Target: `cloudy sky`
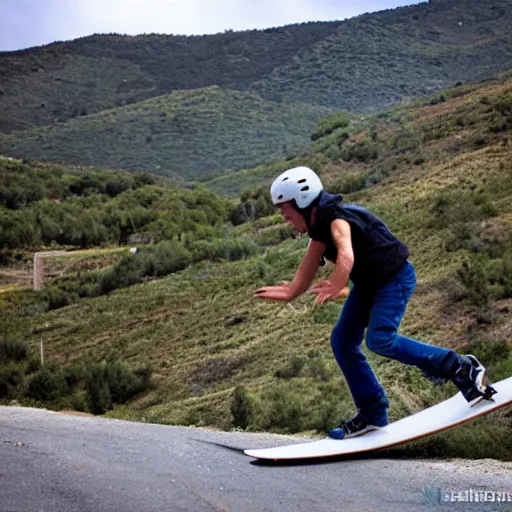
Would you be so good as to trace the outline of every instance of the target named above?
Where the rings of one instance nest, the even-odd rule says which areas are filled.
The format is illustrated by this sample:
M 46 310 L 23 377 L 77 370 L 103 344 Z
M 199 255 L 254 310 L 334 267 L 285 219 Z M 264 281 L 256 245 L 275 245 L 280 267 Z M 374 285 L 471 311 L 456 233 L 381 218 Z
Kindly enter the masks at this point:
M 235 30 L 260 29 L 307 21 L 340 20 L 366 12 L 372 12 L 420 2 L 404 0 L 193 0 L 0 0 L 0 51 L 15 50 L 75 38 L 92 34 L 113 32 L 133 35 L 143 33 L 190 34 L 211 34 L 230 29 Z

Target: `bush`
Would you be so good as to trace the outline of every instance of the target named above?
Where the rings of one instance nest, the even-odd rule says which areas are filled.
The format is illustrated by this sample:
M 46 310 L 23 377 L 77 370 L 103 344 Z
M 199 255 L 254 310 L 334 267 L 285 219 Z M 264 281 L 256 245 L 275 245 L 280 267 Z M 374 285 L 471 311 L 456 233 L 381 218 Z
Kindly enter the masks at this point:
M 113 403 L 124 403 L 131 398 L 143 391 L 149 386 L 152 371 L 149 366 L 132 369 L 122 362 L 116 361 L 111 361 L 92 365 L 88 368 L 85 385 L 87 399 L 90 410 L 93 414 L 102 414 L 113 407 Z
M 240 202 L 233 208 L 229 214 L 229 219 L 232 224 L 236 226 L 246 222 L 255 220 L 275 213 L 275 208 L 273 204 L 267 187 L 260 187 L 254 190 L 244 190 L 240 197 Z
M 116 289 L 128 287 L 139 283 L 146 277 L 160 277 L 186 268 L 192 261 L 192 254 L 179 243 L 163 242 L 134 255 L 126 255 L 116 264 L 102 275 L 100 279 L 99 286 L 101 293 L 107 294 Z
M 104 376 L 104 372 L 100 366 L 94 366 L 89 369 L 86 380 L 86 396 L 90 412 L 96 415 L 103 414 L 112 408 L 112 399 L 109 386 Z
M 366 184 L 366 176 L 361 174 L 359 175 L 353 175 L 347 176 L 343 179 L 339 181 L 333 183 L 328 186 L 332 194 L 348 194 L 356 192 L 364 189 Z
M 109 387 L 113 403 L 124 403 L 131 398 L 146 389 L 149 384 L 151 374 L 151 370 L 149 366 L 143 367 L 133 370 L 123 363 L 116 361 L 106 363 L 103 369 L 105 379 Z
M 483 340 L 479 340 L 471 342 L 471 353 L 475 355 L 480 360 L 488 367 L 506 360 L 512 352 L 512 347 L 504 340 L 497 341 Z
M 307 359 L 303 357 L 299 356 L 294 356 L 288 363 L 276 371 L 275 374 L 276 377 L 282 379 L 291 379 L 299 376 L 305 365 L 306 365 Z
M 233 425 L 245 430 L 253 420 L 254 408 L 253 403 L 246 388 L 239 386 L 237 386 L 234 391 L 231 407 L 231 413 L 233 417 Z
M 310 359 L 308 362 L 306 370 L 307 375 L 311 378 L 318 381 L 327 382 L 331 379 L 333 375 L 326 362 L 324 358 L 318 356 Z
M 287 239 L 295 237 L 294 232 L 292 227 L 288 225 L 279 225 L 277 226 L 272 226 L 260 231 L 256 236 L 257 243 L 262 246 L 269 246 L 276 245 Z
M 255 241 L 248 237 L 241 237 L 237 238 L 232 238 L 220 239 L 209 242 L 202 241 L 191 244 L 191 249 L 193 253 L 195 262 L 207 259 L 212 261 L 225 259 L 223 260 L 234 261 L 255 255 L 261 252 L 261 249 Z
M 345 146 L 344 147 L 341 154 L 341 158 L 345 161 L 351 161 L 360 162 L 364 163 L 369 162 L 378 158 L 378 150 L 376 145 L 372 143 L 363 141 L 359 143 Z
M 503 254 L 502 258 L 494 260 L 491 265 L 488 266 L 489 282 L 493 288 L 495 298 L 500 299 L 512 298 L 512 254 L 509 249 Z
M 73 302 L 74 300 L 67 292 L 54 285 L 50 285 L 45 288 L 42 295 L 43 299 L 47 304 L 48 310 L 52 310 L 61 308 L 67 306 Z
M 492 323 L 493 317 L 490 299 L 491 295 L 484 258 L 479 256 L 474 256 L 464 262 L 457 272 L 457 278 L 464 288 L 463 298 L 465 298 L 471 303 L 477 307 L 477 320 L 481 323 Z
M 14 363 L 10 363 L 0 366 L 0 398 L 9 398 L 17 396 L 24 381 L 24 377 L 23 368 L 19 365 Z
M 429 226 L 439 228 L 451 227 L 453 225 L 460 224 L 452 229 L 461 231 L 462 237 L 467 237 L 462 232 L 467 229 L 462 225 L 496 216 L 498 212 L 492 200 L 484 194 L 472 193 L 468 193 L 460 190 L 454 191 L 443 190 L 435 194 L 434 200 L 430 208 L 431 216 L 429 220 Z M 475 232 L 475 228 L 466 228 L 471 229 Z
M 65 374 L 62 368 L 56 365 L 44 365 L 29 379 L 26 395 L 31 398 L 42 401 L 53 401 L 65 395 L 69 392 L 69 388 L 65 378 Z
M 109 197 L 113 198 L 130 188 L 130 184 L 125 181 L 119 180 L 109 180 L 105 185 L 105 191 Z
M 0 363 L 5 363 L 11 361 L 21 361 L 27 358 L 27 348 L 25 344 L 20 342 L 8 340 L 0 340 Z
M 311 139 L 314 141 L 331 133 L 335 130 L 339 128 L 343 128 L 347 127 L 350 123 L 350 116 L 345 113 L 339 113 L 322 119 L 319 123 L 316 131 L 311 135 Z
M 449 252 L 454 252 L 461 249 L 466 249 L 475 253 L 481 252 L 484 250 L 485 244 L 480 235 L 478 227 L 473 224 L 458 222 L 451 226 L 450 230 L 445 240 L 445 249 Z
M 268 402 L 268 421 L 267 428 L 276 428 L 291 433 L 299 432 L 304 430 L 305 412 L 304 404 L 300 396 L 283 383 L 279 383 L 271 389 L 267 398 Z

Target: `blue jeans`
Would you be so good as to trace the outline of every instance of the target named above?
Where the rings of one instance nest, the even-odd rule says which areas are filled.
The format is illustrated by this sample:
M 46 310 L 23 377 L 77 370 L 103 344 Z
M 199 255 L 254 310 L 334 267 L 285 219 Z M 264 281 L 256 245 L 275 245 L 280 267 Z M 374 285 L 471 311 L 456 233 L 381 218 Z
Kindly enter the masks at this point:
M 369 413 L 389 406 L 385 391 L 375 376 L 361 349 L 365 329 L 367 329 L 366 342 L 368 349 L 383 356 L 397 360 L 405 364 L 417 366 L 426 374 L 434 378 L 448 379 L 451 375 L 452 368 L 457 360 L 457 355 L 454 351 L 425 344 L 398 334 L 397 330 L 405 312 L 407 304 L 416 286 L 415 268 L 407 261 L 402 268 L 380 288 L 371 292 L 359 289 L 357 285 L 353 287 L 346 301 L 339 319 L 331 334 L 331 344 L 336 360 L 344 375 L 358 410 Z

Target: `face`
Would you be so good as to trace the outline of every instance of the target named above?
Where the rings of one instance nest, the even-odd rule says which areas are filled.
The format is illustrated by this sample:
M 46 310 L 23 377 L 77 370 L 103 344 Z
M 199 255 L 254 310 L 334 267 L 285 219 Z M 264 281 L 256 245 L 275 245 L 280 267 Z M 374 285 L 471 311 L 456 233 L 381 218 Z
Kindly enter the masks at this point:
M 291 225 L 294 229 L 300 233 L 307 233 L 308 229 L 307 224 L 303 216 L 288 202 L 277 206 L 282 214 L 286 222 Z

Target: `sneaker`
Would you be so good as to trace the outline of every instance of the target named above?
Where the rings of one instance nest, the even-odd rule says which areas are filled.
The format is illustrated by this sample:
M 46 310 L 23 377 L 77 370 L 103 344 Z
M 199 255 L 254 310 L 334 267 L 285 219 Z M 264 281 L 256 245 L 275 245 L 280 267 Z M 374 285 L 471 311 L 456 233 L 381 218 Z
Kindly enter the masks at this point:
M 329 437 L 333 439 L 346 439 L 362 435 L 371 431 L 380 429 L 388 424 L 387 413 L 387 408 L 384 411 L 378 414 L 373 414 L 371 418 L 361 413 L 359 413 L 347 422 L 343 422 L 336 428 L 330 431 Z
M 489 384 L 489 380 L 487 376 L 485 367 L 473 355 L 459 356 L 459 365 L 451 379 L 461 392 L 471 408 L 484 399 L 491 400 L 492 395 L 497 392 Z

